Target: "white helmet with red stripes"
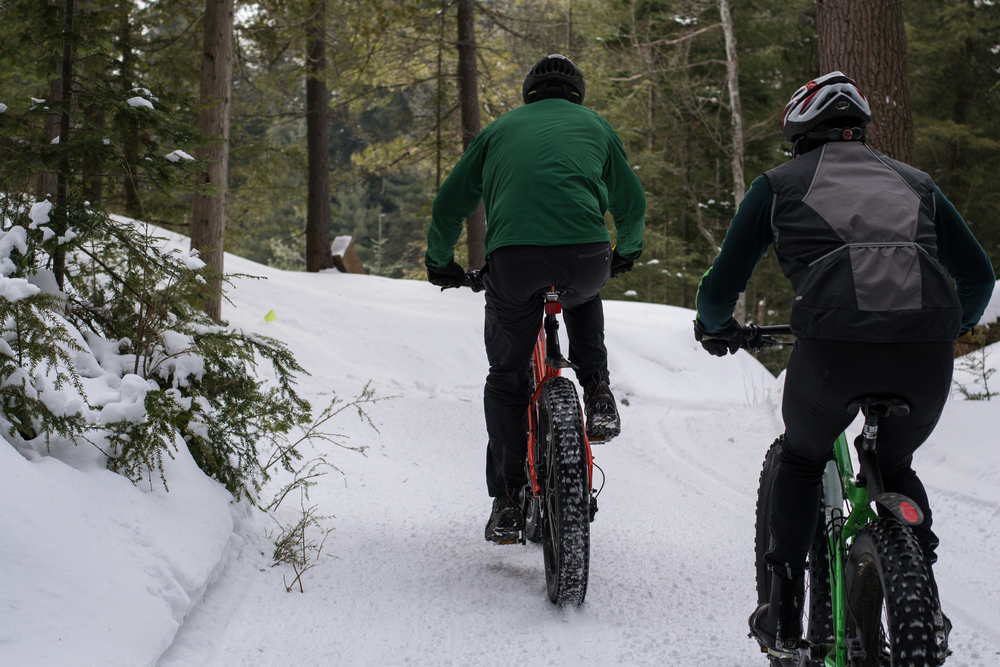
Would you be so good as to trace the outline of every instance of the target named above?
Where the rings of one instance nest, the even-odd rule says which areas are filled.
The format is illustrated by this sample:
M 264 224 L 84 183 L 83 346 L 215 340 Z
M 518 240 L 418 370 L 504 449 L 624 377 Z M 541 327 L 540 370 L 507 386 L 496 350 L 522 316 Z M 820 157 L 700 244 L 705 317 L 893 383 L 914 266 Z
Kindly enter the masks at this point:
M 864 128 L 871 122 L 871 112 L 867 100 L 854 81 L 839 71 L 834 71 L 810 82 L 796 91 L 784 109 L 782 121 L 783 135 L 787 141 L 792 142 L 822 124 L 828 123 L 834 119 L 853 119 L 858 127 Z

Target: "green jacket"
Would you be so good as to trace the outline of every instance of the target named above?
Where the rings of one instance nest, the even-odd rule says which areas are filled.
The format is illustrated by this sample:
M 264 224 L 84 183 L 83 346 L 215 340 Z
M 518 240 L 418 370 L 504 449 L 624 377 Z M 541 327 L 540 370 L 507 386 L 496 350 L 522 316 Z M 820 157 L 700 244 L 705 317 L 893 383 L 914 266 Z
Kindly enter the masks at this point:
M 472 142 L 442 186 L 434 202 L 425 260 L 428 266 L 445 267 L 451 260 L 466 219 L 483 200 L 487 221 L 486 256 L 499 247 L 514 245 L 552 246 L 610 241 L 603 214 L 610 209 L 617 229 L 617 251 L 626 258 L 636 258 L 641 251 L 646 202 L 642 187 L 629 162 L 616 130 L 596 112 L 563 99 L 546 99 L 512 110 L 491 123 Z

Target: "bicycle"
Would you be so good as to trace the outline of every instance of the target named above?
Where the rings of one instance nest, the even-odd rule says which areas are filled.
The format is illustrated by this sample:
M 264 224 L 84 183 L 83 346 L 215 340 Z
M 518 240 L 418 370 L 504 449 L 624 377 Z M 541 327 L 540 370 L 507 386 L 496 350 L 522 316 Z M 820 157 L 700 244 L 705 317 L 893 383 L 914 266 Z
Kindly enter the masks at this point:
M 601 491 L 592 488 L 594 466 L 590 440 L 586 434 L 583 410 L 573 383 L 561 375 L 562 368 L 576 368 L 560 351 L 557 315 L 561 313 L 560 293 L 553 287 L 541 295 L 544 300 L 544 317 L 533 352 L 529 370 L 531 395 L 528 411 L 528 441 L 526 471 L 529 482 L 521 491 L 523 530 L 505 537 L 500 544 L 542 542 L 547 590 L 550 600 L 559 605 L 582 604 L 586 595 L 589 575 L 590 525 L 597 512 L 597 497 Z M 477 293 L 484 288 L 478 271 L 467 271 L 465 285 Z
M 934 616 L 939 608 L 927 563 L 910 527 L 923 523 L 923 513 L 914 501 L 900 494 L 884 492 L 876 455 L 879 419 L 909 414 L 909 404 L 893 396 L 861 396 L 849 402 L 848 411 L 861 410 L 865 416 L 864 430 L 855 442 L 861 472 L 855 477 L 846 436 L 843 432 L 835 441 L 833 459 L 827 463 L 817 530 L 807 558 L 804 644 L 792 651 L 775 651 L 762 645 L 761 651 L 768 654 L 772 667 L 888 667 L 938 665 L 946 655 L 945 636 Z M 766 453 L 760 477 L 756 513 L 755 557 L 758 605 L 770 599 L 770 574 L 763 559 L 771 544 L 769 524 L 771 487 L 785 436 L 778 437 Z M 742 347 L 753 352 L 780 343 L 774 335 L 792 335 L 789 326 L 759 327 L 748 324 Z M 876 503 L 892 516 L 879 516 L 870 504 Z

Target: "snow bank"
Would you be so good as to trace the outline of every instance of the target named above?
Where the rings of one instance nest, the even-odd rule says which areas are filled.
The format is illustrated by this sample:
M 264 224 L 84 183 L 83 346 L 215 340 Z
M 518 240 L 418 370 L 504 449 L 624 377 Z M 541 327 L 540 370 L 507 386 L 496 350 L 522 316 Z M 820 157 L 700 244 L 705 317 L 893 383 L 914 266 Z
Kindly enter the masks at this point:
M 163 462 L 171 492 L 165 492 L 157 477 L 138 488 L 123 477 L 93 464 L 78 469 L 53 457 L 27 451 L 28 459 L 6 443 L 0 443 L 0 568 L 6 580 L 0 592 L 0 663 L 14 666 L 91 665 L 133 667 L 152 665 L 171 642 L 184 617 L 241 545 L 227 490 L 201 472 L 182 443 L 176 459 Z
M 0 571 L 5 577 L 0 589 L 0 666 L 87 665 L 138 667 L 154 664 L 196 602 L 240 548 L 238 511 L 224 486 L 203 474 L 180 439 L 173 459 L 164 459 L 163 472 L 171 491 L 165 489 L 158 473 L 136 485 L 106 468 L 108 446 L 103 433 L 95 432 L 76 443 L 57 436 L 10 443 L 0 436 Z M 28 386 L 56 416 L 79 412 L 95 425 L 145 419 L 145 395 L 156 384 L 128 372 L 134 366 L 135 356 L 119 354 L 120 344 L 91 333 L 86 338 L 62 320 L 64 328 L 81 350 L 71 352 L 92 410 L 69 382 L 59 383 L 53 370 L 40 365 L 31 379 L 23 368 L 4 378 L 7 384 L 30 378 Z M 24 253 L 25 229 L 15 226 L 0 234 L 0 298 L 15 301 L 43 291 L 60 294 L 50 272 L 43 271 L 29 280 L 7 277 L 13 268 L 7 256 L 15 247 Z M 187 338 L 175 333 L 167 342 L 173 368 L 199 375 L 199 361 L 184 353 Z M 28 212 L 34 226 L 49 222 L 50 202 L 35 203 Z M 14 356 L 10 345 L 0 338 L 0 355 Z M 0 415 L 0 427 L 6 436 L 10 424 Z

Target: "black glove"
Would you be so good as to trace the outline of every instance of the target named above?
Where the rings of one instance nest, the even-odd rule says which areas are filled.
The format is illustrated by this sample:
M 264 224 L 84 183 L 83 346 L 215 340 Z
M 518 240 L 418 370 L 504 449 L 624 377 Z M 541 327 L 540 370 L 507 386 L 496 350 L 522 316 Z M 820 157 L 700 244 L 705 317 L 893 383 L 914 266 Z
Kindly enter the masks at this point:
M 461 287 L 465 285 L 466 281 L 466 274 L 462 266 L 452 259 L 446 267 L 434 267 L 426 265 L 429 282 L 437 286 L 443 287 Z
M 710 334 L 703 330 L 700 320 L 695 319 L 694 324 L 696 340 L 700 342 L 704 349 L 714 356 L 724 357 L 728 353 L 735 354 L 740 348 L 744 338 L 745 329 L 734 320 L 726 329 L 719 333 Z
M 634 261 L 639 258 L 641 252 L 631 259 L 628 259 L 619 254 L 616 247 L 612 249 L 611 270 L 611 277 L 617 278 L 617 274 L 631 271 L 633 268 Z

